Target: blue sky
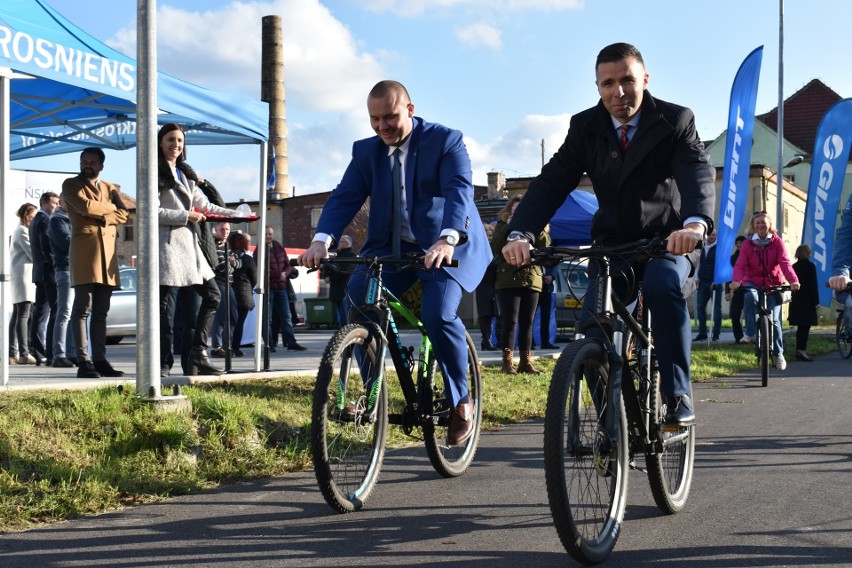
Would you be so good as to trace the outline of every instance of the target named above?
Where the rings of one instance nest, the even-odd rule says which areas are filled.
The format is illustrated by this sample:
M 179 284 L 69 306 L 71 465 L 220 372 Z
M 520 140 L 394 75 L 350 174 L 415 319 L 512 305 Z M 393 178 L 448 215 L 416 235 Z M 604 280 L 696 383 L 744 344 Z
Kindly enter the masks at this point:
M 283 24 L 290 180 L 297 195 L 333 190 L 349 160 L 352 141 L 371 135 L 365 105 L 366 93 L 377 80 L 398 79 L 409 88 L 418 116 L 462 130 L 471 156 L 476 184 L 485 184 L 487 171 L 501 170 L 509 177 L 537 174 L 541 166 L 541 140 L 548 159 L 564 138 L 571 114 L 597 103 L 593 62 L 600 47 L 618 41 L 632 42 L 643 52 L 654 96 L 693 108 L 702 140 L 713 140 L 725 130 L 731 82 L 740 63 L 756 46 L 765 45 L 756 112 L 763 113 L 778 105 L 778 0 L 645 0 L 631 3 L 606 0 L 279 0 L 272 2 L 209 0 L 160 0 L 158 4 L 158 66 L 165 72 L 211 89 L 259 97 L 262 16 L 281 15 Z M 816 77 L 844 97 L 852 97 L 848 23 L 852 18 L 852 4 L 847 0 L 786 0 L 785 5 L 784 97 L 788 97 Z M 112 46 L 135 57 L 136 2 L 129 0 L 46 0 L 54 8 L 84 30 Z M 189 141 L 189 161 L 201 175 L 214 181 L 229 200 L 257 198 L 259 158 L 255 147 L 203 148 Z M 135 195 L 135 152 L 110 152 L 102 175 Z M 78 171 L 77 154 L 46 159 L 15 161 L 14 168 Z

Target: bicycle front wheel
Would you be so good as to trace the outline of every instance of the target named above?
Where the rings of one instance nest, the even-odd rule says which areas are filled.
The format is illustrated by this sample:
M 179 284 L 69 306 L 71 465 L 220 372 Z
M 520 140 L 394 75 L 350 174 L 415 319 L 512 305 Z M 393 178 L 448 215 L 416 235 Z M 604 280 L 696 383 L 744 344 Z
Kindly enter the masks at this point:
M 544 460 L 548 498 L 556 530 L 565 549 L 578 562 L 592 564 L 604 561 L 613 549 L 618 538 L 626 503 L 628 472 L 627 420 L 622 400 L 608 401 L 606 385 L 610 377 L 606 353 L 598 340 L 586 338 L 575 341 L 564 350 L 553 373 L 547 402 L 544 429 Z M 603 425 L 604 410 L 613 403 L 618 414 L 618 425 L 614 448 Z
M 770 351 L 772 348 L 772 343 L 770 335 L 770 323 L 768 315 L 761 315 L 758 320 L 758 332 L 759 336 L 758 343 L 758 354 L 761 373 L 761 383 L 762 387 L 768 387 L 768 378 Z
M 679 512 L 685 505 L 689 495 L 692 478 L 695 453 L 696 434 L 694 425 L 682 427 L 664 426 L 663 421 L 666 411 L 661 392 L 661 381 L 658 372 L 652 380 L 649 396 L 650 400 L 650 437 L 653 445 L 646 453 L 646 462 L 650 486 L 655 502 L 662 512 L 672 514 Z
M 468 386 L 471 399 L 474 403 L 474 426 L 472 435 L 462 444 L 455 446 L 448 446 L 446 442 L 448 419 L 450 410 L 446 400 L 446 391 L 443 377 L 438 369 L 437 361 L 433 358 L 428 375 L 429 385 L 432 395 L 432 418 L 423 424 L 423 431 L 426 449 L 431 463 L 437 472 L 444 477 L 456 477 L 462 475 L 469 467 L 476 453 L 480 432 L 482 409 L 482 391 L 481 370 L 475 345 L 470 335 L 466 333 Z
M 340 512 L 352 512 L 361 508 L 375 486 L 383 460 L 388 421 L 387 410 L 387 389 L 385 377 L 377 382 L 371 392 L 366 392 L 365 384 L 377 366 L 382 365 L 376 339 L 367 326 L 359 324 L 348 324 L 337 331 L 332 337 L 322 357 L 313 396 L 312 423 L 312 453 L 315 472 L 321 492 L 330 506 Z
M 845 325 L 843 312 L 841 312 L 837 319 L 836 330 L 836 343 L 839 353 L 842 358 L 847 359 L 852 355 L 852 342 L 847 338 L 849 330 L 847 329 Z

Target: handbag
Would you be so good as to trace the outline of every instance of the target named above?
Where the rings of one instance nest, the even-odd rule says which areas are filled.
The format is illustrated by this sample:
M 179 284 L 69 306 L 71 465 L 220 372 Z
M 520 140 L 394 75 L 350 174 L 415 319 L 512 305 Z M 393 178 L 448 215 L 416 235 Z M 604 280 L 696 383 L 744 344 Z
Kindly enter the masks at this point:
M 776 300 L 779 305 L 783 304 L 790 303 L 792 298 L 792 293 L 789 289 L 784 291 L 780 291 L 776 292 Z

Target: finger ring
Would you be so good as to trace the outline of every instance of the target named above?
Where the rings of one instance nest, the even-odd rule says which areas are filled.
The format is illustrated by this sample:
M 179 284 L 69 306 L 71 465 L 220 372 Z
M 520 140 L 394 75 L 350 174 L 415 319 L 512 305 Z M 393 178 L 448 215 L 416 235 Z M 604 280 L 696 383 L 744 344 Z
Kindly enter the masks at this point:
M 509 258 L 511 259 L 509 260 L 514 260 L 517 258 L 513 256 Z

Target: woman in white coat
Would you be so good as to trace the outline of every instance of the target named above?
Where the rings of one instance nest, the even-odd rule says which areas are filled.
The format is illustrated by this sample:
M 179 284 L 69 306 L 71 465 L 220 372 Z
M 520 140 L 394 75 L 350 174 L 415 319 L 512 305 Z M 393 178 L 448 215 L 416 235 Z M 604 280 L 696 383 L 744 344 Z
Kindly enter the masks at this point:
M 35 300 L 35 286 L 32 280 L 33 259 L 29 237 L 29 226 L 37 211 L 37 207 L 31 203 L 25 203 L 19 207 L 16 213 L 20 220 L 19 224 L 14 230 L 11 236 L 10 270 L 11 274 L 11 301 L 13 308 L 9 331 L 10 359 L 10 364 L 35 364 L 36 360 L 29 352 L 29 340 L 30 312 L 32 304 Z
M 176 288 L 193 287 L 202 299 L 192 338 L 188 370 L 191 375 L 221 375 L 224 371 L 213 366 L 208 357 L 209 334 L 220 298 L 211 263 L 202 249 L 204 232 L 210 230 L 204 222 L 208 215 L 227 216 L 238 216 L 240 212 L 212 204 L 199 187 L 205 184 L 185 161 L 185 134 L 178 124 L 171 123 L 161 126 L 158 135 L 159 157 L 158 161 L 160 304 L 161 344 L 161 376 L 167 376 L 172 362 L 171 352 L 173 343 Z

